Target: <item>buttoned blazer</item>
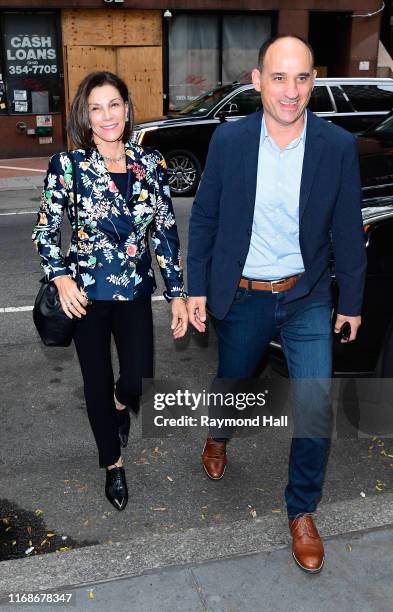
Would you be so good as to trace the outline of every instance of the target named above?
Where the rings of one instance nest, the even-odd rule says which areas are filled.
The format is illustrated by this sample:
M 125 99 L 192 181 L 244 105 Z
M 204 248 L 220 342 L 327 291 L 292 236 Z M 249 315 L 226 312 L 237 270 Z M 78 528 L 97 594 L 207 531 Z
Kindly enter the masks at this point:
M 103 159 L 96 149 L 82 150 L 56 154 L 51 158 L 44 186 L 37 222 L 33 232 L 33 240 L 41 257 L 41 263 L 48 280 L 70 273 L 75 279 L 77 258 L 79 262 L 81 282 L 89 298 L 106 295 L 106 299 L 130 299 L 152 293 L 156 287 L 148 241 L 148 235 L 150 230 L 156 256 L 168 293 L 172 298 L 183 295 L 182 267 L 178 236 L 165 169 L 167 165 L 159 152 L 130 143 L 126 144 L 126 156 L 129 193 L 126 201 L 111 178 Z M 60 246 L 60 228 L 64 211 L 73 229 L 68 252 L 64 256 Z M 72 167 L 69 156 L 73 156 L 75 162 L 78 194 L 78 245 L 76 238 L 73 199 Z
M 299 204 L 299 242 L 306 272 L 286 294 L 284 301 L 290 301 L 310 295 L 318 295 L 318 299 L 331 300 L 331 282 L 330 265 L 332 247 L 334 252 L 335 272 L 339 289 L 338 313 L 350 316 L 360 315 L 365 278 L 366 260 L 361 214 L 361 188 L 357 148 L 355 138 L 343 129 L 315 116 L 308 110 L 307 125 Z M 188 262 L 188 291 L 190 296 L 207 296 L 209 309 L 220 320 L 228 311 L 236 293 L 250 245 L 256 192 L 258 157 L 262 115 L 261 111 L 234 122 L 229 122 L 219 126 L 213 134 L 203 175 L 192 209 L 189 231 Z

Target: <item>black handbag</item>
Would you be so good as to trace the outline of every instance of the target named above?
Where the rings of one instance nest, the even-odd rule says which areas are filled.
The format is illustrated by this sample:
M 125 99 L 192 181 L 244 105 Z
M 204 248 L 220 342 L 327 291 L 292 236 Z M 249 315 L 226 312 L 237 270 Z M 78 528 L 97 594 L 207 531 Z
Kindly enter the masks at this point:
M 61 305 L 57 288 L 55 284 L 45 277 L 40 281 L 42 284 L 36 298 L 33 309 L 33 321 L 43 343 L 47 346 L 53 346 L 66 347 L 70 345 L 74 335 L 75 327 L 78 321 L 78 317 L 69 318 L 64 312 Z M 78 252 L 78 221 L 76 167 L 72 155 L 69 156 L 72 166 L 73 196 L 76 240 Z M 77 273 L 76 279 L 79 287 L 79 264 L 77 255 L 77 263 L 76 267 Z

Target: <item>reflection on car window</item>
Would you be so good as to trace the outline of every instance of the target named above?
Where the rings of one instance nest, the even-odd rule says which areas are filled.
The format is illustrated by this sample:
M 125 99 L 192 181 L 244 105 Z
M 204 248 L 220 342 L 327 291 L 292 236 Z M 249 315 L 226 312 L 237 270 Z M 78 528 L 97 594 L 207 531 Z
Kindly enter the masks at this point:
M 334 97 L 338 113 L 353 113 L 354 109 L 350 103 L 347 94 L 343 90 L 341 86 L 330 86 L 330 89 Z
M 189 104 L 182 109 L 179 113 L 181 115 L 192 115 L 201 116 L 206 114 L 214 107 L 229 93 L 233 90 L 233 86 L 231 85 L 213 90 L 207 93 L 203 94 L 194 100 Z
M 380 123 L 374 128 L 371 129 L 370 132 L 374 132 L 379 134 L 381 136 L 389 136 L 393 137 L 393 115 L 390 115 Z
M 315 86 L 310 99 L 309 107 L 312 112 L 331 112 L 334 110 L 330 96 L 326 86 Z
M 370 112 L 385 111 L 393 110 L 393 82 L 392 84 L 380 85 L 347 85 L 343 84 L 342 88 L 347 95 L 352 105 L 356 111 Z
M 231 98 L 229 102 L 223 106 L 220 110 L 225 111 L 231 109 L 236 112 L 231 112 L 235 116 L 244 116 L 260 110 L 262 107 L 261 94 L 252 88 L 247 90 L 243 91 Z

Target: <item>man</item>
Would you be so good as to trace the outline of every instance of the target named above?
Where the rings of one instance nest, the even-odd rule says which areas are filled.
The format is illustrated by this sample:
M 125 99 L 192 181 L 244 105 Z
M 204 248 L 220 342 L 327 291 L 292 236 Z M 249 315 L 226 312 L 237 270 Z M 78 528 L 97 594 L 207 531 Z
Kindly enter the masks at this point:
M 188 266 L 189 299 L 188 306 L 190 321 L 198 331 L 205 332 L 206 303 L 216 320 L 219 352 L 218 378 L 251 378 L 271 339 L 280 334 L 291 378 L 330 379 L 332 372 L 332 349 L 329 253 L 333 244 L 339 297 L 335 331 L 339 331 L 346 320 L 351 324 L 350 342 L 355 339 L 359 327 L 366 263 L 360 208 L 361 194 L 357 151 L 353 135 L 317 117 L 306 109 L 314 85 L 313 52 L 309 45 L 293 35 L 268 40 L 260 49 L 259 67 L 252 72 L 253 85 L 261 94 L 263 111 L 218 127 L 213 136 L 204 173 L 194 202 L 190 224 Z M 285 492 L 290 529 L 293 539 L 293 556 L 303 570 L 314 573 L 322 570 L 324 549 L 312 516 L 321 495 L 329 437 L 299 437 L 292 438 L 288 483 Z M 226 463 L 226 439 L 213 434 L 205 444 L 202 459 L 205 470 L 211 479 L 223 477 Z

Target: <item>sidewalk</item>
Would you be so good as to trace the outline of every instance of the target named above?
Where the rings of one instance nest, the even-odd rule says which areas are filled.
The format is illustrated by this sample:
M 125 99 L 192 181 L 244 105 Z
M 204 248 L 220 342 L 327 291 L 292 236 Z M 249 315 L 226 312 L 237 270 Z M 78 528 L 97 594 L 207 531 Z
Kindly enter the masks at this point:
M 145 612 L 287 612 L 387 612 L 393 610 L 393 585 L 392 581 L 393 553 L 393 529 L 385 528 L 347 533 L 325 539 L 326 560 L 323 571 L 317 575 L 307 575 L 298 568 L 292 559 L 289 547 L 279 540 L 277 531 L 265 521 L 256 522 L 245 531 L 244 525 L 233 525 L 233 530 L 220 533 L 210 530 L 179 534 L 175 537 L 161 535 L 150 539 L 89 548 L 64 554 L 56 553 L 19 561 L 3 562 L 0 568 L 0 610 L 15 610 L 15 605 L 7 605 L 9 598 L 4 596 L 7 591 L 20 594 L 37 591 L 72 594 L 72 610 L 106 612 L 111 610 Z M 335 507 L 332 518 L 322 516 L 322 530 L 328 536 L 335 526 L 335 514 L 344 508 Z M 165 549 L 166 555 L 170 544 L 173 548 L 172 566 L 159 567 L 161 553 Z M 249 553 L 235 554 L 242 539 L 242 548 L 249 549 Z M 39 611 L 53 610 L 53 606 L 40 604 Z M 17 605 L 18 610 L 32 610 L 31 606 Z M 212 560 L 201 562 L 204 556 Z
M 48 157 L 42 157 L 38 158 L 27 158 L 5 159 L 0 159 L 0 191 L 9 190 L 30 189 L 42 186 L 48 165 Z

